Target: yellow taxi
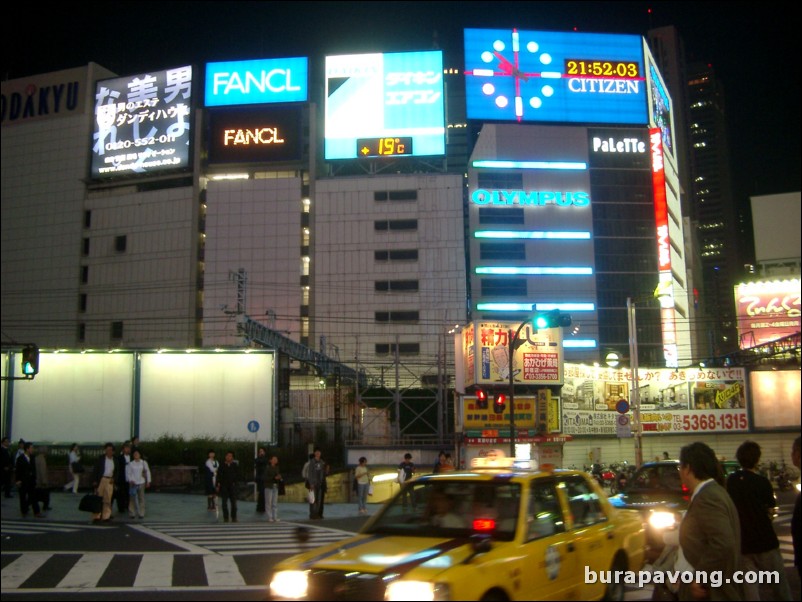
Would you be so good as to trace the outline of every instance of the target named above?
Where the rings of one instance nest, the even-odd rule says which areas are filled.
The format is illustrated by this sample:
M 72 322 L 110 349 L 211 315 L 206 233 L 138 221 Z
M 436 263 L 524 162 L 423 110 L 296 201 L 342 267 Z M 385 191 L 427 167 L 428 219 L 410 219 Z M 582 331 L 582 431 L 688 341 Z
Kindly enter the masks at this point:
M 638 511 L 614 509 L 593 479 L 584 472 L 569 470 L 529 470 L 508 458 L 479 459 L 470 470 L 428 475 L 412 479 L 370 519 L 356 536 L 288 558 L 276 565 L 270 579 L 270 599 L 278 600 L 561 600 L 624 599 L 624 576 L 610 584 L 600 573 L 641 569 L 645 544 L 644 526 Z

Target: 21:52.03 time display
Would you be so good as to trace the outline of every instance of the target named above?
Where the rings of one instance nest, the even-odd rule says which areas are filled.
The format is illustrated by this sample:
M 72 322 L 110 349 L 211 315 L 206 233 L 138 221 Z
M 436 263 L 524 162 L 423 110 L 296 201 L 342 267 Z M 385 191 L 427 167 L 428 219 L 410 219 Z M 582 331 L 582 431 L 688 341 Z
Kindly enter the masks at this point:
M 701 413 L 692 415 L 685 414 L 682 418 L 682 430 L 686 431 L 735 430 L 746 430 L 748 427 L 748 421 L 745 413 L 736 414 L 732 413 Z

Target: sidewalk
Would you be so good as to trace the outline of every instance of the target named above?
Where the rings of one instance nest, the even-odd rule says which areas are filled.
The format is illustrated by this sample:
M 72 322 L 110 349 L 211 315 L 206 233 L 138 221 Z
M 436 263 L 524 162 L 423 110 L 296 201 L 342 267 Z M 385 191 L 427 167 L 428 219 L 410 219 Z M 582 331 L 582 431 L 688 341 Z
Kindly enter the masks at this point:
M 202 523 L 216 522 L 215 513 L 207 510 L 207 497 L 201 493 L 180 493 L 146 492 L 146 522 L 171 522 Z M 78 510 L 80 499 L 89 491 L 81 491 L 75 494 L 54 490 L 51 494 L 51 511 L 46 511 L 44 518 L 34 518 L 31 510 L 26 519 L 21 519 L 18 497 L 8 498 L 2 497 L 2 520 L 11 520 L 75 522 L 91 522 L 91 514 Z M 310 521 L 308 503 L 285 503 L 279 496 L 278 517 L 280 521 L 300 522 L 327 523 L 331 520 L 340 520 L 346 518 L 358 518 L 365 519 L 365 515 L 359 515 L 356 503 L 339 503 L 325 504 L 324 511 L 325 521 Z M 256 514 L 254 501 L 238 500 L 238 522 L 268 522 L 265 514 Z M 113 524 L 142 523 L 142 519 L 130 519 L 127 512 L 118 514 L 115 502 L 113 506 Z M 382 504 L 368 504 L 368 515 L 372 515 L 380 508 Z M 222 511 L 218 519 L 222 522 Z

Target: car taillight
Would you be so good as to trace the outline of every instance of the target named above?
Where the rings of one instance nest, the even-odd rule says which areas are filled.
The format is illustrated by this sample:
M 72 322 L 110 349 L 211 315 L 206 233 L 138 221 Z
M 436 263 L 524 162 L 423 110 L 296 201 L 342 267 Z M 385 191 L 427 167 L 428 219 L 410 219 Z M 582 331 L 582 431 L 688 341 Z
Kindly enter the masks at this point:
M 475 518 L 472 524 L 473 530 L 481 532 L 486 531 L 493 531 L 496 527 L 496 520 L 489 518 Z

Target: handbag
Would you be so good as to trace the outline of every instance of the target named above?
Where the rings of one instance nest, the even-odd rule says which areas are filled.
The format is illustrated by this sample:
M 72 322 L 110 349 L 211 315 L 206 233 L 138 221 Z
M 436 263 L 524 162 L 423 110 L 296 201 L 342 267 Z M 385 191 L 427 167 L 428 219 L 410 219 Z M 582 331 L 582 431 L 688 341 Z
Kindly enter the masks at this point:
M 374 492 L 373 486 L 374 485 L 370 484 L 368 490 L 368 495 L 371 496 L 372 496 Z
M 70 467 L 72 472 L 75 474 L 80 474 L 85 472 L 85 468 L 84 467 L 81 463 L 77 462 L 73 462 Z
M 401 468 L 398 469 L 398 474 L 397 481 L 399 484 L 403 484 L 405 482 L 406 478 L 406 473 L 405 469 Z
M 307 500 L 310 505 L 314 504 L 315 502 L 315 494 L 313 489 L 309 489 L 307 495 Z
M 96 514 L 101 513 L 103 505 L 103 500 L 101 496 L 93 494 L 85 494 L 79 502 L 79 511 L 90 512 Z
M 280 496 L 282 496 L 286 494 L 286 488 L 283 479 L 278 481 L 277 480 L 278 494 Z

